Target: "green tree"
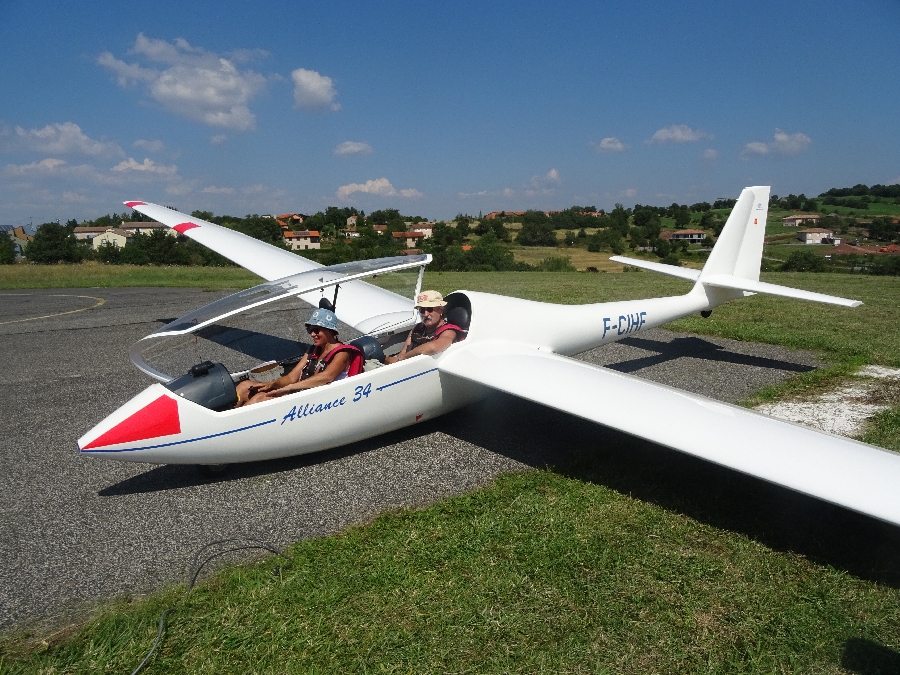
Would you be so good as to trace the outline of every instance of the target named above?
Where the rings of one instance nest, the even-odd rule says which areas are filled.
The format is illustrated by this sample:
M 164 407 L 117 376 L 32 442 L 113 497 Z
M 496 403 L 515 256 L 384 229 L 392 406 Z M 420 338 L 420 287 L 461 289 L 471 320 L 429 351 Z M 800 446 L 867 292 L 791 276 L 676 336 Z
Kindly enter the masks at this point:
M 805 249 L 793 252 L 789 255 L 788 260 L 784 262 L 781 268 L 782 271 L 815 272 L 823 272 L 826 268 L 826 262 L 824 257 L 809 249 Z
M 617 203 L 609 215 L 610 221 L 610 227 L 616 230 L 620 236 L 626 236 L 628 231 L 629 223 L 629 219 L 631 215 L 631 210 L 623 208 L 623 205 Z
M 15 243 L 10 233 L 6 232 L 0 232 L 0 264 L 13 264 L 15 261 L 15 256 L 16 252 L 15 247 Z
M 577 271 L 570 259 L 566 256 L 551 256 L 543 259 L 538 266 L 538 270 L 550 272 L 572 272 Z
M 108 264 L 118 264 L 121 262 L 122 250 L 115 244 L 107 240 L 108 241 L 103 241 L 97 250 L 97 259 L 102 262 Z
M 525 212 L 521 218 L 522 226 L 517 237 L 517 243 L 524 246 L 556 246 L 557 242 L 556 235 L 550 220 L 543 212 L 530 210 Z
M 260 216 L 254 214 L 246 216 L 235 228 L 242 233 L 255 238 L 279 247 L 284 247 L 283 238 L 283 231 L 281 227 L 274 218 L 268 218 Z
M 47 264 L 62 262 L 78 262 L 82 257 L 74 233 L 70 232 L 67 228 L 56 223 L 45 223 L 38 227 L 32 242 L 25 246 L 25 255 L 32 263 Z

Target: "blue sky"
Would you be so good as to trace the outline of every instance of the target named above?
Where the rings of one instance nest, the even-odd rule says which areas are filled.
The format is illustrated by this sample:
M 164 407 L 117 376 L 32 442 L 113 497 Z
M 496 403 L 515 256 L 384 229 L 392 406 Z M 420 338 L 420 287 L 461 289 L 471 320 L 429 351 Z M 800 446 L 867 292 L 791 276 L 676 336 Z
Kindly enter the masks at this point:
M 896 0 L 666 3 L 662 2 L 331 2 L 65 2 L 0 0 L 0 225 L 91 218 L 122 209 L 122 201 L 137 199 L 219 214 L 314 212 L 330 205 L 399 209 L 403 213 L 447 220 L 459 212 L 563 208 L 574 204 L 598 206 L 686 203 L 736 196 L 745 185 L 771 184 L 775 193 L 817 194 L 833 186 L 900 182 L 900 47 L 900 4 Z

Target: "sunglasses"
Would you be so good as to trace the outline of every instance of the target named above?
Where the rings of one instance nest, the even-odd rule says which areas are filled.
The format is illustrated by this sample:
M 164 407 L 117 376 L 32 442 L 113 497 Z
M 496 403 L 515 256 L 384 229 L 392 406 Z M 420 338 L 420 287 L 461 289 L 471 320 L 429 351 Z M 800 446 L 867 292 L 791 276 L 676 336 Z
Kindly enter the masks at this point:
M 419 313 L 423 314 L 428 313 L 438 312 L 441 308 L 437 307 L 420 307 L 416 309 L 418 309 Z
M 313 325 L 312 326 L 308 326 L 307 329 L 308 334 L 319 333 L 326 329 L 322 327 Z

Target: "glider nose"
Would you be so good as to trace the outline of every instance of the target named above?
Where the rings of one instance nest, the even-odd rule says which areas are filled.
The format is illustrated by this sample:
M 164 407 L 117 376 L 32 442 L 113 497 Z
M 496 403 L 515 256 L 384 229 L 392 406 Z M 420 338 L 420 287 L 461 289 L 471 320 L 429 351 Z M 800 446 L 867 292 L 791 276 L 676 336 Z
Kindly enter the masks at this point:
M 130 401 L 104 420 L 79 440 L 79 452 L 102 452 L 113 446 L 142 441 L 182 433 L 177 400 L 157 390 L 158 385 L 154 385 Z

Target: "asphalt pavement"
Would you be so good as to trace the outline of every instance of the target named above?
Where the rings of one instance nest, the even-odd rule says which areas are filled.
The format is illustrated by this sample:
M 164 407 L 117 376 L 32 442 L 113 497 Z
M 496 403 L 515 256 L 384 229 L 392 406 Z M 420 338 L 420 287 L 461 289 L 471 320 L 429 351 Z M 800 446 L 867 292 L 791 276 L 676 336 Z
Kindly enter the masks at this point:
M 226 476 L 211 481 L 192 467 L 120 463 L 77 455 L 76 439 L 151 382 L 128 362 L 127 347 L 170 320 L 225 294 L 194 289 L 124 288 L 0 292 L 0 459 L 0 630 L 44 620 L 58 622 L 106 598 L 142 593 L 186 578 L 194 553 L 211 541 L 242 534 L 282 547 L 301 539 L 329 534 L 393 509 L 422 505 L 484 485 L 501 473 L 550 466 L 722 527 L 740 530 L 776 548 L 789 547 L 854 573 L 892 583 L 900 577 L 898 530 L 568 416 L 501 394 L 443 418 L 353 445 L 311 455 L 237 466 Z M 769 346 L 649 330 L 578 358 L 726 401 L 737 401 L 762 387 L 820 365 L 812 355 Z M 598 457 L 603 471 L 577 469 L 585 457 Z M 815 529 L 823 516 L 831 520 L 828 533 Z

